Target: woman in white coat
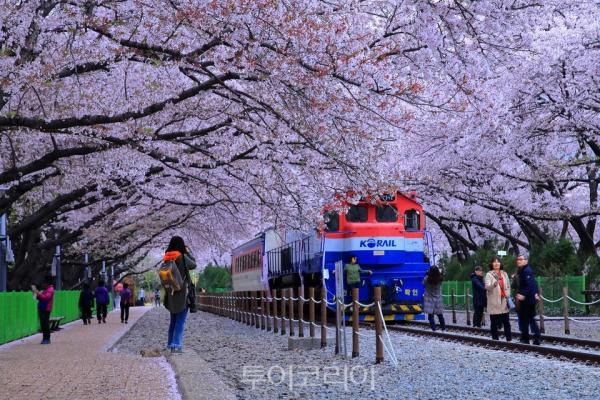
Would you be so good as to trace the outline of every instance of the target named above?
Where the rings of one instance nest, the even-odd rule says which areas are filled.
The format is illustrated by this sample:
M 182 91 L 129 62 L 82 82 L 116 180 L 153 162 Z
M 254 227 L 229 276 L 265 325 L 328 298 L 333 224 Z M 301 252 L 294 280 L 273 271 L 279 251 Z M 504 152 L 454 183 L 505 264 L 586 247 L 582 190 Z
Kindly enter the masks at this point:
M 507 299 L 510 294 L 510 281 L 507 273 L 503 269 L 502 261 L 497 257 L 493 257 L 489 265 L 490 270 L 485 277 L 485 285 L 487 297 L 487 310 L 490 316 L 492 338 L 498 341 L 498 328 L 501 323 L 504 327 L 504 331 L 507 342 L 512 340 Z

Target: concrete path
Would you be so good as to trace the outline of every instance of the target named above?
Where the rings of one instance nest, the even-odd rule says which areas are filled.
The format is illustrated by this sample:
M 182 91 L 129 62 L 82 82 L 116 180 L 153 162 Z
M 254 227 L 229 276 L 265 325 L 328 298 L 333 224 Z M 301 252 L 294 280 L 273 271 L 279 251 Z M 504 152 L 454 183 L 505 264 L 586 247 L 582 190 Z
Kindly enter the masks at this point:
M 119 353 L 110 353 L 106 352 L 150 307 L 131 307 L 129 324 L 121 324 L 118 311 L 109 313 L 106 324 L 99 324 L 92 319 L 92 325 L 84 326 L 81 320 L 67 325 L 63 330 L 51 333 L 51 345 L 40 345 L 41 333 L 0 347 L 0 398 L 13 400 L 56 399 L 125 399 L 129 400 L 144 399 L 179 399 L 173 370 L 163 357 L 149 358 Z

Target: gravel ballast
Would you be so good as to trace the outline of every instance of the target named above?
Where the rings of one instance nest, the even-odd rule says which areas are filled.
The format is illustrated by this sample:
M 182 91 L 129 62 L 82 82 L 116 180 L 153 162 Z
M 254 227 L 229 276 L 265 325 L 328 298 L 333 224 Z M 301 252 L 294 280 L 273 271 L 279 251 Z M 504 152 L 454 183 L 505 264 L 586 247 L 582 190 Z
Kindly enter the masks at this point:
M 204 359 L 216 375 L 241 399 L 328 399 L 332 398 L 411 399 L 597 399 L 600 392 L 600 368 L 533 355 L 494 350 L 390 332 L 390 338 L 398 360 L 398 366 L 394 366 L 388 353 L 383 364 L 374 365 L 374 332 L 369 330 L 361 331 L 361 357 L 347 360 L 333 354 L 333 347 L 310 351 L 287 351 L 287 337 L 260 330 L 210 313 L 199 312 L 188 316 L 184 341 L 186 349 Z M 163 308 L 157 308 L 147 313 L 115 347 L 116 351 L 139 354 L 142 348 L 165 346 L 170 314 Z M 348 352 L 351 347 L 351 335 L 348 333 Z M 197 380 L 203 381 L 200 373 Z

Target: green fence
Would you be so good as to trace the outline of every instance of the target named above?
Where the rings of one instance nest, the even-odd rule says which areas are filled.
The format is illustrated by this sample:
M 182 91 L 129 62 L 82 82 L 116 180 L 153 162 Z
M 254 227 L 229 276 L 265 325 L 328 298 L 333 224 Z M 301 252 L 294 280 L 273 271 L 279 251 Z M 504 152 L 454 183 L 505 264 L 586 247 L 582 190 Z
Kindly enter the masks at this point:
M 540 277 L 536 278 L 538 285 L 542 288 L 543 297 L 549 300 L 555 300 L 561 298 L 563 287 L 567 287 L 569 291 L 569 296 L 574 299 L 581 302 L 585 302 L 585 297 L 581 291 L 586 290 L 585 281 L 585 276 L 566 276 L 557 278 L 545 277 Z M 442 287 L 443 300 L 446 307 L 450 307 L 451 303 L 451 289 L 454 289 L 455 297 L 455 302 L 458 308 L 464 308 L 466 288 L 472 296 L 472 285 L 471 281 L 444 281 Z M 544 312 L 549 315 L 562 313 L 563 302 L 550 302 L 544 301 Z M 571 313 L 580 314 L 585 313 L 585 306 L 569 302 L 569 309 Z
M 37 311 L 37 300 L 34 299 L 32 292 L 0 292 L 0 345 L 26 336 L 31 335 L 39 331 L 39 323 Z M 80 318 L 78 304 L 80 291 L 56 291 L 54 295 L 51 317 L 61 316 L 65 318 L 60 323 L 62 324 L 67 323 Z M 112 310 L 112 299 L 108 306 L 108 311 Z

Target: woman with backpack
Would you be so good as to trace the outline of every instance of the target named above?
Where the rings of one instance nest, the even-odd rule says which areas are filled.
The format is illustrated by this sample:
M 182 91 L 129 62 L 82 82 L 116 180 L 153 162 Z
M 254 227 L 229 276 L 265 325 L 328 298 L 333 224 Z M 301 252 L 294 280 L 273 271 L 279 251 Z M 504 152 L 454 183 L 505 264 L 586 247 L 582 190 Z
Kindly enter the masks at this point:
M 178 275 L 182 281 L 182 285 L 174 285 L 180 287 L 165 287 L 164 305 L 170 311 L 170 323 L 168 333 L 168 342 L 167 346 L 171 351 L 171 353 L 182 353 L 183 341 L 183 334 L 188 311 L 188 306 L 187 302 L 189 286 L 190 282 L 189 271 L 196 268 L 195 258 L 191 255 L 182 238 L 178 236 L 174 236 L 170 241 L 163 258 L 163 268 L 170 264 L 177 268 L 171 275 Z M 164 284 L 162 273 L 158 272 L 161 276 L 161 280 Z
M 436 327 L 434 315 L 437 315 L 441 329 L 445 331 L 445 322 L 443 312 L 443 308 L 442 295 L 441 291 L 443 278 L 439 269 L 435 266 L 431 266 L 428 271 L 423 281 L 425 287 L 423 312 L 427 314 L 431 329 L 435 331 Z

